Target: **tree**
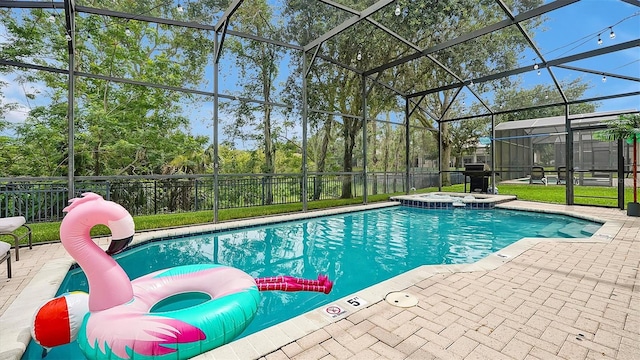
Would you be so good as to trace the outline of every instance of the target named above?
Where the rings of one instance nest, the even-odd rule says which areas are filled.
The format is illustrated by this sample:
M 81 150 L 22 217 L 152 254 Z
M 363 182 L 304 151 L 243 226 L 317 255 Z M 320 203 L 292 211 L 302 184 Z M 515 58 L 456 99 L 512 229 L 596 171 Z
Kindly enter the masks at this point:
M 529 89 L 522 88 L 520 82 L 516 82 L 514 87 L 504 87 L 496 90 L 494 105 L 497 109 L 502 110 L 518 109 L 518 110 L 499 115 L 497 119 L 496 123 L 519 120 L 541 118 L 565 115 L 565 111 L 564 106 L 558 107 L 550 107 L 532 108 L 550 102 L 549 98 L 552 97 L 557 101 L 561 101 L 557 89 L 553 84 L 549 85 L 537 85 Z M 573 99 L 580 98 L 592 86 L 579 77 L 570 81 L 560 81 L 560 86 L 568 98 Z M 599 104 L 593 103 L 581 103 L 572 106 L 575 113 L 587 113 L 594 112 Z
M 75 175 L 154 174 L 162 172 L 164 167 L 185 154 L 199 154 L 209 139 L 189 135 L 189 121 L 182 111 L 182 105 L 192 99 L 186 94 L 157 88 L 140 86 L 89 77 L 76 76 Z M 75 71 L 181 87 L 201 82 L 213 42 L 207 32 L 132 20 L 122 20 L 104 16 L 83 14 L 76 17 L 76 35 Z M 52 72 L 42 71 L 32 71 L 16 78 L 43 86 L 49 95 L 49 104 L 35 103 L 25 122 L 15 126 L 16 138 L 11 140 L 20 150 L 21 172 L 13 175 L 51 176 L 66 175 L 69 150 L 66 137 L 68 124 L 66 113 L 67 78 Z M 0 49 L 0 57 L 10 60 L 63 69 L 68 59 L 63 17 L 57 12 L 35 9 L 30 12 L 22 12 L 20 18 L 10 11 L 0 13 L 9 41 L 3 42 Z M 154 16 L 167 17 L 175 8 L 160 1 L 138 3 L 125 0 L 118 0 L 109 3 L 110 9 Z M 186 11 L 197 11 L 204 15 L 217 7 L 214 0 L 192 10 L 189 6 Z M 89 1 L 82 5 L 104 7 L 100 1 Z M 2 71 L 10 74 L 18 70 L 5 67 Z M 52 13 L 58 15 L 47 21 Z
M 279 47 L 270 43 L 251 40 L 244 40 L 229 38 L 226 47 L 235 57 L 235 63 L 240 73 L 238 80 L 242 95 L 249 98 L 262 98 L 267 104 L 258 105 L 244 101 L 236 104 L 231 111 L 236 115 L 234 121 L 226 126 L 237 138 L 255 140 L 259 142 L 264 156 L 264 161 L 261 171 L 267 175 L 267 181 L 265 197 L 265 204 L 271 204 L 273 200 L 271 181 L 271 175 L 276 173 L 276 140 L 278 136 L 277 129 L 273 121 L 273 106 L 269 103 L 276 100 L 275 83 L 279 70 L 279 61 L 284 57 Z M 273 16 L 271 7 L 263 0 L 252 0 L 244 2 L 242 7 L 236 12 L 234 26 L 239 31 L 260 34 L 268 38 L 278 40 L 281 31 L 271 24 Z M 253 128 L 259 131 L 254 133 Z
M 483 118 L 476 118 L 474 119 L 453 121 L 449 125 L 451 128 L 450 135 L 451 153 L 455 158 L 454 168 L 460 168 L 464 166 L 463 161 L 463 156 L 471 153 L 475 150 L 479 140 L 487 127 L 488 121 Z

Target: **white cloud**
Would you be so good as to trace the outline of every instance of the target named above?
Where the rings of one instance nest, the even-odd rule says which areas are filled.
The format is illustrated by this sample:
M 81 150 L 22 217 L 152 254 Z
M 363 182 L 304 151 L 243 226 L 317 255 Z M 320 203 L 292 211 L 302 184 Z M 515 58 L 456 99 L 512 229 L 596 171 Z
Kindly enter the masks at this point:
M 5 114 L 5 120 L 9 122 L 10 123 L 23 123 L 29 114 L 30 109 L 25 106 L 20 105 L 17 109 L 13 110 L 10 111 Z

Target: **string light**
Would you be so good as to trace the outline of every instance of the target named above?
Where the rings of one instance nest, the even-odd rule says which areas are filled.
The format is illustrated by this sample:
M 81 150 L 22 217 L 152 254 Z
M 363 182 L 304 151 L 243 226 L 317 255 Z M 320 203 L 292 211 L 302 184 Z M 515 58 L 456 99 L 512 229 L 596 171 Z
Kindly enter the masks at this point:
M 469 83 L 469 86 L 473 86 L 474 84 L 473 80 L 471 79 Z
M 539 76 L 541 75 L 541 71 L 539 69 L 537 72 L 538 77 Z
M 127 36 L 131 36 L 132 35 L 132 31 L 128 28 L 130 27 L 126 27 L 125 31 L 125 35 Z
M 357 54 L 356 58 L 359 62 L 362 58 L 362 54 L 360 50 L 359 50 Z
M 67 33 L 66 35 L 65 33 L 65 38 L 69 43 L 72 39 L 71 35 Z
M 609 35 L 610 39 L 615 39 L 616 35 L 612 29 L 612 27 L 610 27 L 610 33 Z
M 184 9 L 180 3 L 176 6 L 178 7 L 176 8 L 179 13 L 181 13 L 185 10 Z
M 597 43 L 598 45 L 602 45 L 603 41 L 601 38 L 601 34 L 598 34 L 598 38 Z
M 397 17 L 398 16 L 401 14 L 401 10 L 400 5 L 399 3 L 396 3 L 396 7 L 394 13 Z
M 48 21 L 51 23 L 54 23 L 56 20 L 56 18 L 54 14 L 53 14 L 48 17 Z
M 533 68 L 534 70 L 538 70 L 539 69 L 539 65 L 537 63 L 535 64 L 534 64 Z
M 602 82 L 605 83 L 607 80 L 606 76 L 603 76 L 602 78 Z

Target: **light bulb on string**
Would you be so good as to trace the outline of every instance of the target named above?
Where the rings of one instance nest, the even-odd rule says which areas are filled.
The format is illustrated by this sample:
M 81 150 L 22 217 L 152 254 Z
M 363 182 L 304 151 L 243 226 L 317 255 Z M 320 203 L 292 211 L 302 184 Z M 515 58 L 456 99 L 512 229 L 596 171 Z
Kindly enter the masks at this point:
M 469 86 L 473 86 L 474 84 L 473 80 L 471 79 L 469 83 Z
M 127 27 L 125 30 L 125 34 L 126 36 L 130 36 L 132 35 L 132 31 Z
M 538 70 L 539 69 L 539 65 L 536 63 L 533 68 L 534 70 Z
M 609 35 L 610 39 L 615 39 L 616 35 L 612 29 L 611 27 L 610 30 L 611 30 Z
M 66 35 L 65 33 L 65 38 L 69 43 L 72 39 L 71 35 L 67 33 Z
M 399 3 L 397 3 L 396 6 L 394 13 L 397 17 L 398 16 L 401 14 L 401 9 Z
M 602 76 L 602 81 L 604 84 L 607 80 L 606 76 Z
M 539 76 L 541 75 L 541 71 L 539 69 L 537 72 L 538 77 Z
M 601 38 L 601 36 L 599 33 L 597 43 L 598 45 L 602 45 L 603 41 Z
M 177 6 L 176 10 L 180 13 L 181 13 L 185 10 L 184 9 L 180 3 Z
M 362 54 L 360 50 L 359 50 L 357 54 L 356 58 L 359 62 L 362 58 Z
M 48 17 L 48 21 L 51 23 L 54 23 L 56 20 L 55 14 L 54 16 L 53 14 Z

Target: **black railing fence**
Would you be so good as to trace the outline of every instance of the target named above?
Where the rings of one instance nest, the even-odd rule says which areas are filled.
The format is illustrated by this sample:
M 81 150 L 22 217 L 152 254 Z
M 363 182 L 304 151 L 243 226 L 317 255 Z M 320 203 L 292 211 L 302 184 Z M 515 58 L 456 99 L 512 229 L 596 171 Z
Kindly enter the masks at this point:
M 82 179 L 75 182 L 76 197 L 85 192 L 94 192 L 127 208 L 132 215 L 148 215 L 152 214 L 214 210 L 214 175 L 192 176 L 112 177 Z M 68 202 L 68 192 L 66 180 L 62 178 L 8 179 L 0 180 L 0 217 L 25 216 L 28 222 L 37 222 L 60 221 L 64 215 L 63 210 Z M 301 174 L 267 175 L 244 174 L 238 175 L 218 175 L 219 204 L 218 209 L 224 209 L 295 203 L 302 202 L 302 178 Z M 337 199 L 342 197 L 343 182 L 350 180 L 352 197 L 362 196 L 364 189 L 364 177 L 362 173 L 308 174 L 307 201 Z M 410 188 L 406 190 L 406 173 L 371 173 L 367 175 L 367 190 L 369 195 L 390 193 L 407 192 L 412 189 L 438 186 L 438 172 L 416 172 L 410 174 L 409 180 Z M 462 183 L 464 179 L 451 175 L 451 183 Z

